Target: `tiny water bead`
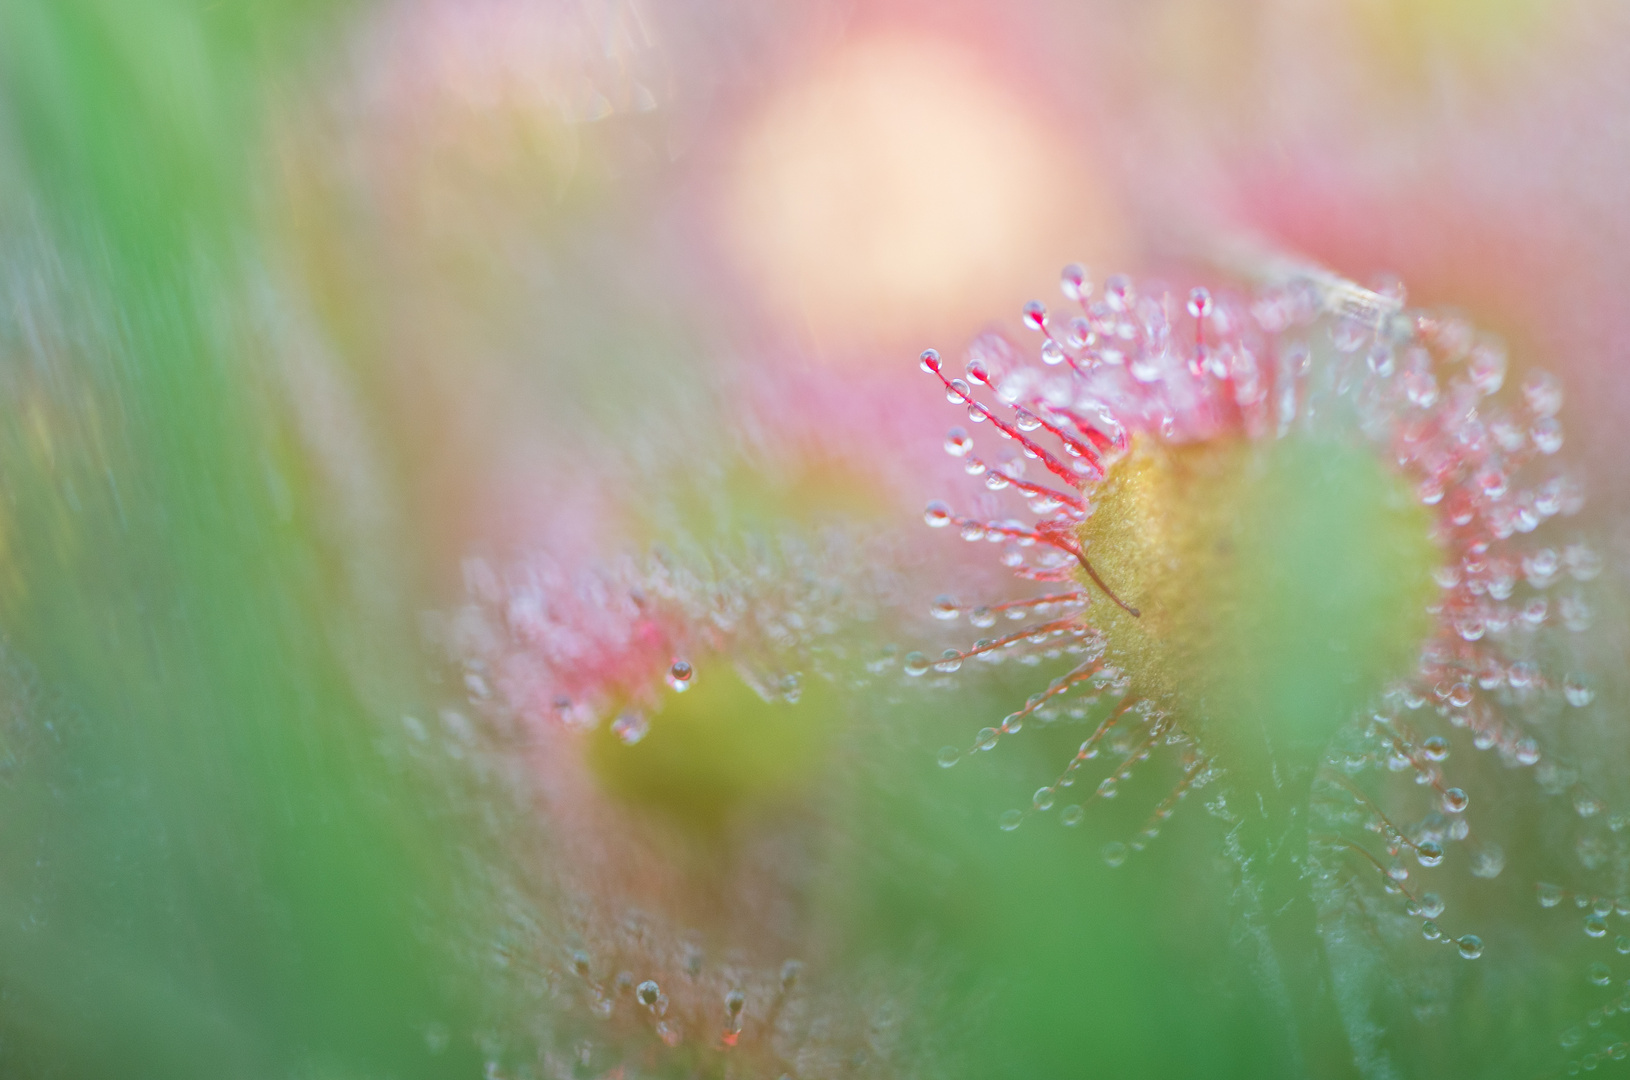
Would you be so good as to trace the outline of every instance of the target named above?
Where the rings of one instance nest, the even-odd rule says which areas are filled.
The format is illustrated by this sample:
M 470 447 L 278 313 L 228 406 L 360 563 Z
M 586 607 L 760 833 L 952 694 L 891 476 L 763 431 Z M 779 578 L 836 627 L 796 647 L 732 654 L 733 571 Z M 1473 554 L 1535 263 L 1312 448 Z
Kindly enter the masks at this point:
M 1483 950 L 1483 940 L 1476 935 L 1468 934 L 1458 938 L 1456 943 L 1460 957 L 1468 959 L 1476 959 L 1482 956 Z
M 1588 705 L 1593 701 L 1595 696 L 1594 692 L 1582 676 L 1576 675 L 1570 675 L 1564 680 L 1563 689 L 1565 698 L 1568 704 L 1577 708 L 1582 708 Z
M 1212 309 L 1212 299 L 1209 291 L 1203 287 L 1196 287 L 1190 292 L 1186 308 L 1190 316 L 1198 320 L 1206 317 Z
M 1504 870 L 1506 863 L 1504 848 L 1494 842 L 1485 842 L 1473 854 L 1469 871 L 1475 878 L 1490 879 L 1498 877 Z
M 694 668 L 688 661 L 681 659 L 676 659 L 671 666 L 665 680 L 668 686 L 675 692 L 683 692 L 689 689 L 692 684 L 695 674 Z
M 643 740 L 650 730 L 650 722 L 641 712 L 626 712 L 621 714 L 612 722 L 610 730 L 620 743 L 626 746 L 632 746 Z
M 1073 263 L 1066 266 L 1061 273 L 1060 288 L 1065 298 L 1071 301 L 1079 302 L 1091 298 L 1092 288 L 1087 269 L 1079 263 Z

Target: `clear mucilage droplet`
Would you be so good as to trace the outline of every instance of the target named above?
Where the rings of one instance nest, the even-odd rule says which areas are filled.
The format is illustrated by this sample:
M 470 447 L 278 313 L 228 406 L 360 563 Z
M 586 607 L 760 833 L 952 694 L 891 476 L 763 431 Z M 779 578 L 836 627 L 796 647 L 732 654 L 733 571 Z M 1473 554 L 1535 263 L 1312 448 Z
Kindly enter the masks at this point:
M 675 692 L 683 692 L 692 686 L 695 673 L 694 668 L 688 661 L 681 659 L 676 659 L 672 664 L 666 676 L 667 685 Z
M 623 745 L 632 746 L 643 740 L 649 732 L 650 722 L 643 713 L 631 711 L 620 714 L 611 724 L 611 732 Z

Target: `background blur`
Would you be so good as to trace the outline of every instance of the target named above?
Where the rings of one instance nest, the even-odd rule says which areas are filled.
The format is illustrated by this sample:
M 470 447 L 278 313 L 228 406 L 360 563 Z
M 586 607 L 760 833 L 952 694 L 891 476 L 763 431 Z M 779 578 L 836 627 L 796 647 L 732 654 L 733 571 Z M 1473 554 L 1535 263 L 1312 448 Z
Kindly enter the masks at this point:
M 749 821 L 670 878 L 650 867 L 679 857 L 645 832 L 625 851 L 599 789 L 592 760 L 550 749 L 555 802 L 534 799 L 527 760 L 471 723 L 482 707 L 427 625 L 467 603 L 482 570 L 538 556 L 578 569 L 658 545 L 726 549 L 748 534 L 844 527 L 901 545 L 890 565 L 902 611 L 867 632 L 907 648 L 933 595 L 996 581 L 979 562 L 921 537 L 921 506 L 963 479 L 938 449 L 952 416 L 914 366 L 924 346 L 955 352 L 1083 261 L 1100 273 L 1206 259 L 1239 236 L 1317 260 L 1362 283 L 1395 273 L 1418 304 L 1454 306 L 1510 343 L 1514 375 L 1543 363 L 1567 386 L 1568 458 L 1586 480 L 1612 598 L 1630 566 L 1630 458 L 1619 445 L 1630 398 L 1630 200 L 1630 8 L 1604 0 L 1174 0 L 970 3 L 637 0 L 2 0 L 0 21 L 0 1072 L 17 1077 L 714 1075 L 712 1059 L 608 1054 L 579 1028 L 566 897 L 632 888 L 661 917 L 724 909 L 706 882 L 744 882 L 740 915 L 698 931 L 800 955 L 872 1011 L 832 1075 L 1271 1075 L 1289 1070 L 1277 1011 L 1236 961 L 1225 877 L 1199 824 L 1107 877 L 1094 840 L 1059 830 L 1003 836 L 989 823 L 1059 756 L 1046 739 L 947 774 L 932 759 L 1025 696 L 1025 680 L 992 679 L 950 703 L 886 695 L 808 707 L 839 735 L 788 781 L 803 801 Z M 754 888 L 799 912 L 794 933 L 757 926 Z M 1610 615 L 1597 635 L 1602 655 L 1623 658 L 1622 630 Z M 605 859 L 591 889 L 564 853 Z M 1559 1067 L 1539 1045 L 1513 1072 Z M 1606 756 L 1603 782 L 1624 785 L 1624 760 Z M 773 848 L 773 874 L 737 852 Z

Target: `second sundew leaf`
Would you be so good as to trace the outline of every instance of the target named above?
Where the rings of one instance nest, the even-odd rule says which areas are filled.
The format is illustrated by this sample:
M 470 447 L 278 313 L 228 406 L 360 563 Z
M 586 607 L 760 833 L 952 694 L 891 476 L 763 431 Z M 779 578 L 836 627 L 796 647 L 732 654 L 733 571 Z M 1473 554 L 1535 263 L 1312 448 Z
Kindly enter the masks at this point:
M 1093 567 L 1142 615 L 1138 619 L 1108 602 L 1095 603 L 1094 620 L 1106 635 L 1108 658 L 1131 675 L 1135 690 L 1156 701 L 1198 739 L 1223 769 L 1257 792 L 1283 791 L 1290 803 L 1305 802 L 1307 777 L 1335 731 L 1390 681 L 1407 676 L 1433 626 L 1428 608 L 1436 593 L 1432 572 L 1442 559 L 1428 511 L 1411 499 L 1408 486 L 1368 447 L 1304 436 L 1269 442 L 1238 438 L 1175 446 L 1144 442 L 1110 472 L 1081 535 Z
M 628 803 L 654 809 L 705 833 L 717 830 L 735 813 L 786 802 L 808 791 L 819 778 L 819 766 L 845 720 L 836 692 L 817 677 L 801 682 L 797 693 L 766 699 L 726 662 L 700 663 L 694 687 L 683 693 L 666 692 L 651 715 L 626 714 L 642 733 L 632 740 L 620 731 L 621 715 L 598 728 L 589 739 L 588 761 L 605 789 Z

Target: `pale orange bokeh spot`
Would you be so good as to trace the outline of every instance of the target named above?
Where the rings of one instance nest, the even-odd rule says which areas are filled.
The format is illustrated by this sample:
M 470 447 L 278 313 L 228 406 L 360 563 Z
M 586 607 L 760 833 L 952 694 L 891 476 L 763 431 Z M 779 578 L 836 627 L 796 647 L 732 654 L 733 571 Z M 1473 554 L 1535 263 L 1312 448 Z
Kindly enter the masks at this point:
M 944 342 L 1012 309 L 1052 280 L 1051 273 L 1070 260 L 1103 263 L 1120 255 L 1120 230 L 1105 188 L 1075 152 L 1076 132 L 1050 129 L 1043 109 L 1000 85 L 978 59 L 952 45 L 891 34 L 852 42 L 771 101 L 746 127 L 725 195 L 726 239 L 770 313 L 830 342 L 893 340 L 930 330 Z

